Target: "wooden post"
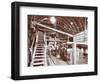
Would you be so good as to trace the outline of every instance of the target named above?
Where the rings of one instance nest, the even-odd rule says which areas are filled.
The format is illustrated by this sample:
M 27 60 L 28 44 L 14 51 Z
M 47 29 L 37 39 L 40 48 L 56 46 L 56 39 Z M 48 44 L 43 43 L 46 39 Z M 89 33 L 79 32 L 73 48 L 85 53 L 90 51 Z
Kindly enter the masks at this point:
M 73 64 L 76 64 L 77 62 L 77 58 L 76 54 L 77 56 L 76 51 L 76 43 L 74 41 L 73 48 L 73 57 L 72 61 L 73 59 Z
M 47 66 L 47 55 L 46 57 L 47 52 L 46 54 L 47 49 L 47 45 L 46 36 L 46 32 L 44 32 L 44 44 L 45 42 L 44 47 L 45 45 L 44 55 L 45 61 L 44 59 L 45 63 L 44 65 Z

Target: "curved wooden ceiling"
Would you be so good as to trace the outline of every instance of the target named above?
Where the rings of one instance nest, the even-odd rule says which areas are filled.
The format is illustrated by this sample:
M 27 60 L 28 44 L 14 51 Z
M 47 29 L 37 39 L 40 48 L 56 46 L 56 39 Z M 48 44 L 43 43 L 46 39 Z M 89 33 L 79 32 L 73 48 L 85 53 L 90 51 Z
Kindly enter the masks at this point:
M 66 32 L 70 34 L 74 35 L 85 30 L 85 27 L 87 30 L 87 26 L 88 22 L 87 19 L 89 18 L 85 17 L 77 17 L 63 16 L 55 16 L 56 20 L 56 29 Z M 50 26 L 51 28 L 55 28 L 54 27 L 50 21 L 51 20 L 49 20 L 51 16 L 37 16 L 29 15 L 32 21 L 34 21 L 38 22 L 47 26 Z

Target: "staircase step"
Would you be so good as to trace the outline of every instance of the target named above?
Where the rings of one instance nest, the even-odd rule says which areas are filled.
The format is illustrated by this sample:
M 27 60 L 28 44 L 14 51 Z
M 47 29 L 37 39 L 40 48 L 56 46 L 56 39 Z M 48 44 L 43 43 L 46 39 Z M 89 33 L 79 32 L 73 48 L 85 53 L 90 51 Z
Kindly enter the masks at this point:
M 39 46 L 40 47 L 44 47 L 44 45 L 37 45 L 37 48 Z
M 36 49 L 39 48 L 40 49 L 44 49 L 44 46 L 40 47 L 41 46 L 37 46 Z
M 36 56 L 38 55 L 34 56 L 38 58 L 39 57 L 45 57 L 43 55 L 41 56 Z
M 44 53 L 34 53 L 37 54 L 43 54 L 44 56 Z
M 35 56 L 43 56 L 45 54 L 35 54 Z
M 38 45 L 42 45 L 43 46 L 45 44 L 36 44 Z
M 37 45 L 37 47 L 44 47 L 44 45 Z
M 36 50 L 44 50 L 44 48 L 36 48 Z
M 44 51 L 36 51 L 35 54 L 44 54 Z
M 40 65 L 45 63 L 43 62 L 39 62 L 37 63 L 33 63 L 33 65 Z
M 38 43 L 40 43 L 44 44 L 44 41 L 38 41 Z
M 44 46 L 37 46 L 37 48 L 43 48 L 44 50 Z
M 35 54 L 36 53 L 44 53 L 44 50 L 36 50 Z
M 37 61 L 44 60 L 44 58 L 40 59 L 35 59 L 32 61 Z
M 44 44 L 37 44 L 37 46 L 44 46 Z
M 43 48 L 44 50 L 44 47 L 37 46 L 39 47 L 36 48 Z
M 36 51 L 44 51 L 46 49 L 42 48 L 44 49 L 40 49 L 36 48 Z
M 34 61 L 34 63 L 44 62 L 42 61 L 44 60 L 40 60 L 38 61 Z
M 35 57 L 35 59 L 40 59 L 45 57 Z
M 37 56 L 43 56 L 43 54 L 36 54 L 38 55 L 34 55 Z M 41 58 L 37 57 L 39 58 L 36 57 L 34 58 L 40 59 L 44 57 L 39 57 Z
M 45 66 L 42 64 L 40 65 L 33 65 L 34 67 L 37 66 L 35 67 L 41 66 Z
M 38 44 L 44 44 L 44 41 L 38 41 Z
M 44 49 L 36 49 L 36 51 L 43 51 L 44 53 Z
M 35 49 L 46 49 L 43 47 L 38 47 Z
M 40 45 L 45 45 L 43 44 L 37 44 Z
M 44 50 L 36 50 L 36 52 L 40 52 L 38 53 L 42 52 L 43 54 Z
M 44 49 L 44 46 L 37 45 L 37 47 L 43 47 Z

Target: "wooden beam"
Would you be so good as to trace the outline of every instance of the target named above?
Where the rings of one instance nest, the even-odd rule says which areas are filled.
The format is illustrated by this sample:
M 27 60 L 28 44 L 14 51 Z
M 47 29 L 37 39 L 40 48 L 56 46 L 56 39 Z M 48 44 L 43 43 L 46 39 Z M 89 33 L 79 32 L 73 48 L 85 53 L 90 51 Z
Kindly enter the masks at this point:
M 87 42 L 68 42 L 65 44 L 74 44 L 74 43 L 78 44 L 82 44 L 87 45 Z
M 72 37 L 74 36 L 70 34 L 56 29 L 54 28 L 52 28 L 48 26 L 44 25 L 40 23 L 34 22 L 35 24 L 45 28 L 48 29 L 49 29 L 56 32 L 69 36 Z
M 58 21 L 59 19 L 61 23 L 62 21 L 65 25 L 69 26 L 67 28 L 71 34 L 73 31 L 74 30 L 70 27 L 70 23 L 67 22 L 63 19 L 65 18 L 58 17 Z

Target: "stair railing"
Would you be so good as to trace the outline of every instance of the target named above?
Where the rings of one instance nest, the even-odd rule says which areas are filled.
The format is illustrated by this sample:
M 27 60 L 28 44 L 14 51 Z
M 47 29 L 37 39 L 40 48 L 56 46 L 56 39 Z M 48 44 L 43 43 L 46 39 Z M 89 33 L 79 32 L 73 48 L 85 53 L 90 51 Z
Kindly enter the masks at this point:
M 33 66 L 33 58 L 34 60 L 36 50 L 38 39 L 39 32 L 37 32 L 36 35 L 36 41 L 34 46 L 34 50 L 32 54 L 32 59 L 31 66 Z
M 44 44 L 45 42 L 44 47 L 45 47 L 44 52 L 45 64 L 43 65 L 47 66 L 47 55 L 46 57 L 47 52 L 46 54 L 47 46 L 46 35 L 46 33 L 44 33 Z

